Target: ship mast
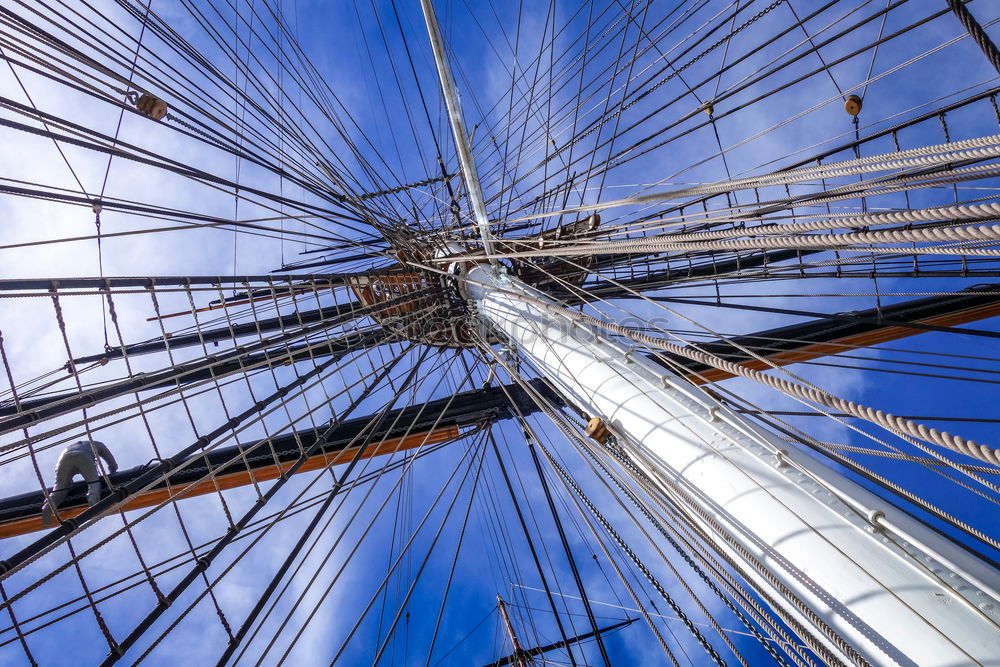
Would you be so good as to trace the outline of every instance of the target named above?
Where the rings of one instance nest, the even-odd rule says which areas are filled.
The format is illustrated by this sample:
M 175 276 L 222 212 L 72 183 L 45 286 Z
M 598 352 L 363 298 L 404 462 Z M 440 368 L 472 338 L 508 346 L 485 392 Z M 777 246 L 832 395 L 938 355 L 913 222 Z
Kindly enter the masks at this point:
M 787 450 L 780 441 L 704 392 L 609 336 L 608 332 L 585 322 L 496 263 L 456 261 L 447 268 L 459 293 L 470 300 L 483 320 L 554 385 L 566 402 L 592 417 L 617 440 L 626 471 L 655 495 L 684 508 L 717 552 L 739 567 L 813 651 L 828 661 L 939 665 L 986 661 L 996 656 L 996 619 L 982 599 L 999 598 L 989 569 L 960 548 L 830 468 L 798 452 Z M 492 256 L 492 241 L 482 202 L 482 194 L 432 2 L 421 1 L 456 147 L 487 257 Z M 524 665 L 503 601 L 497 597 L 514 650 L 515 664 Z
M 825 465 L 791 449 L 715 399 L 589 324 L 517 278 L 478 263 L 461 280 L 482 319 L 504 334 L 522 357 L 529 360 L 569 402 L 588 415 L 599 417 L 614 436 L 633 479 L 666 501 L 681 505 L 718 551 L 743 571 L 793 628 L 808 628 L 813 650 L 830 660 L 881 663 L 891 660 L 933 666 L 987 660 L 996 653 L 993 612 L 982 600 L 999 598 L 989 568 L 952 543 Z
M 517 667 L 528 667 L 529 660 L 521 646 L 515 632 L 508 614 L 505 602 L 500 595 L 497 595 L 498 608 L 508 636 L 512 644 L 513 649 L 512 656 L 512 663 Z

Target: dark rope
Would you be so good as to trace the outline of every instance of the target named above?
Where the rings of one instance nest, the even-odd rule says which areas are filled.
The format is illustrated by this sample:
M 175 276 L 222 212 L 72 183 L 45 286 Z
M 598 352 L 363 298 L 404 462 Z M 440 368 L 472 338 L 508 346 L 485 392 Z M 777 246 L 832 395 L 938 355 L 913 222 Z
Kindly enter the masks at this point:
M 966 29 L 973 39 L 993 65 L 1000 74 L 1000 52 L 983 28 L 966 7 L 962 0 L 946 0 L 949 7 Z

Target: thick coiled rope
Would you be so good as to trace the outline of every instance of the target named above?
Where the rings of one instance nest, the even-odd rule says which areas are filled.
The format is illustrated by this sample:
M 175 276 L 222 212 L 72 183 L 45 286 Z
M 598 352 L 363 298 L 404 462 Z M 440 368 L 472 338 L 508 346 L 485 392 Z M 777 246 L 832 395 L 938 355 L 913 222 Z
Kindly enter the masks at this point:
M 515 222 L 582 212 L 589 212 L 624 206 L 652 203 L 686 197 L 700 197 L 747 189 L 753 189 L 794 184 L 804 182 L 855 176 L 868 173 L 927 168 L 969 161 L 979 161 L 1000 156 L 1000 135 L 990 135 L 965 140 L 945 143 L 814 166 L 716 182 L 697 186 L 637 195 L 616 200 L 561 209 L 521 218 L 513 218 L 507 222 Z
M 769 224 L 748 228 L 674 234 L 662 238 L 666 240 L 682 242 L 711 240 L 749 236 L 797 233 L 841 228 L 846 229 L 888 224 L 909 224 L 921 222 L 944 221 L 973 221 L 1000 217 L 1000 203 L 986 203 L 973 205 L 963 205 L 883 212 L 786 224 Z
M 655 240 L 618 242 L 589 247 L 588 252 L 567 247 L 560 254 L 586 255 L 597 252 L 614 254 L 696 250 L 703 251 L 758 249 L 794 249 L 835 248 L 862 244 L 930 242 L 1000 242 L 1000 224 L 974 226 L 887 230 L 830 234 L 816 234 L 801 236 L 768 236 L 759 238 L 685 243 Z M 995 257 L 1000 255 L 1000 250 L 987 248 L 954 248 L 933 246 L 928 248 L 905 248 L 906 254 L 960 254 Z
M 965 6 L 963 0 L 946 0 L 949 7 L 966 29 L 969 34 L 993 65 L 996 70 L 1000 73 L 1000 52 L 982 27 Z

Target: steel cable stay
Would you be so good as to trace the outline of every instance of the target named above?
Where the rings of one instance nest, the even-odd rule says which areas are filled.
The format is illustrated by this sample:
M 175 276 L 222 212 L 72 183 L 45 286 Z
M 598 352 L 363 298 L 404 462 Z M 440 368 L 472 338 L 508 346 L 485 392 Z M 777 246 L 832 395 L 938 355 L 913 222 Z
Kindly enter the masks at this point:
M 224 664 L 227 660 L 238 647 L 241 639 L 252 625 L 257 615 L 263 607 L 263 603 L 266 602 L 268 595 L 274 590 L 269 587 L 268 591 L 261 595 L 258 604 L 248 617 L 241 628 L 240 633 L 234 639 L 223 655 L 219 660 L 220 664 Z M 309 549 L 309 550 L 289 579 L 289 583 L 285 584 L 279 594 L 269 606 L 268 610 L 258 625 L 258 628 L 250 638 L 251 641 L 266 620 L 268 615 L 274 610 L 277 600 L 287 590 L 292 578 L 304 564 L 306 559 L 311 551 L 318 543 L 318 536 Z M 410 431 L 414 426 L 419 414 L 406 426 L 406 434 L 409 435 Z M 372 485 L 364 498 L 359 504 L 359 508 L 374 489 L 374 485 Z M 399 480 L 400 482 L 407 473 L 408 466 L 403 468 Z M 385 468 L 381 468 L 374 473 L 377 481 Z M 376 444 L 376 448 L 380 448 L 384 441 L 384 437 L 382 442 Z M 277 574 L 273 583 L 276 586 L 278 582 L 278 576 Z M 243 654 L 242 649 L 236 659 L 238 661 Z M 358 475 L 366 474 L 364 467 Z M 329 515 L 327 526 L 332 519 L 333 515 Z M 401 394 L 405 386 L 397 392 L 397 396 Z M 348 526 L 345 526 L 342 533 L 346 532 Z M 370 460 L 363 465 L 367 466 L 370 462 Z M 421 378 L 418 382 L 422 382 L 425 378 Z M 318 519 L 322 512 L 315 517 Z M 290 564 L 291 560 L 286 563 Z M 393 424 L 394 428 L 397 425 Z M 346 501 L 342 501 L 341 504 Z M 353 521 L 353 515 L 351 520 Z
M 519 498 L 527 499 L 531 486 L 526 483 L 526 478 L 517 467 L 510 469 L 498 463 L 502 477 L 505 470 L 509 473 L 503 482 L 514 508 L 522 510 L 520 514 L 525 521 L 520 533 L 539 558 L 534 568 L 540 580 L 552 580 L 552 592 L 562 592 L 563 585 L 557 573 L 554 551 L 563 549 L 561 545 L 549 547 L 543 537 L 546 533 L 539 514 L 530 502 L 520 502 Z M 506 582 L 524 579 L 514 546 L 514 538 L 507 533 L 503 522 L 499 522 L 497 532 L 504 536 L 504 546 L 503 550 L 505 571 L 495 585 L 498 590 L 507 586 Z M 552 608 L 557 632 L 579 633 L 583 628 L 577 628 L 567 606 L 558 607 L 554 598 L 549 602 Z M 494 490 L 490 497 L 491 516 L 498 518 L 504 517 L 502 492 Z M 513 458 L 512 444 L 501 429 L 502 456 Z M 533 634 L 538 634 L 537 621 L 530 617 L 520 619 L 522 629 L 530 624 Z M 508 599 L 517 599 L 516 590 L 508 588 Z M 559 630 L 565 621 L 569 629 Z M 571 662 L 577 659 L 570 650 Z M 520 439 L 520 430 L 515 438 Z M 511 497 L 511 488 L 516 489 Z M 507 488 L 508 480 L 513 484 Z M 515 442 L 513 446 L 517 447 L 520 443 Z
M 536 398 L 535 400 L 539 401 L 539 405 L 541 406 L 543 411 L 545 411 L 548 415 L 554 419 L 556 415 L 551 409 L 544 406 L 544 401 L 540 398 Z M 561 426 L 561 429 L 566 437 L 570 437 L 569 432 L 566 428 Z M 671 652 L 664 647 L 667 652 L 669 656 Z M 638 600 L 636 600 L 637 604 L 640 604 L 641 609 L 641 603 L 638 603 Z M 610 559 L 610 555 L 608 553 L 607 557 Z M 556 420 L 556 423 L 559 424 L 559 420 Z M 650 622 L 648 618 L 647 617 L 647 622 Z M 662 639 L 661 642 L 662 645 Z
M 277 597 L 272 602 L 264 616 L 236 659 L 238 661 L 245 651 L 256 634 L 262 629 L 267 618 L 276 608 Z M 304 599 L 301 595 L 295 604 L 282 621 L 279 627 L 268 644 L 268 651 L 274 645 L 281 633 L 281 629 L 285 627 L 291 618 L 295 609 Z M 355 512 L 347 524 L 342 528 L 338 537 L 327 553 L 324 562 L 330 558 L 334 550 L 346 534 L 351 522 L 357 516 Z M 405 477 L 402 473 L 376 512 L 375 517 L 379 516 Z M 369 530 L 373 527 L 375 518 L 373 518 L 361 535 L 367 535 Z M 283 588 L 278 597 L 284 594 L 292 582 L 291 577 Z M 315 581 L 321 571 L 318 567 L 312 576 L 311 581 Z M 352 555 L 360 546 L 360 539 L 352 549 Z M 296 568 L 296 572 L 305 565 L 304 558 Z M 375 487 L 372 487 L 366 494 L 364 500 L 366 500 Z M 329 587 L 333 586 L 339 574 L 331 580 Z M 318 538 L 310 548 L 310 552 L 318 543 Z M 340 572 L 344 571 L 346 564 L 340 568 Z M 332 519 L 332 515 L 328 520 L 328 524 Z
M 329 503 L 337 496 L 338 489 L 345 488 L 353 489 L 356 485 L 352 484 L 348 485 L 344 482 L 351 471 L 350 466 L 346 473 L 342 473 L 339 481 L 334 484 L 334 488 L 326 498 L 318 514 L 314 517 L 314 521 L 318 521 L 319 518 L 324 515 L 329 515 L 325 510 L 329 507 Z M 186 610 L 179 615 L 173 622 L 170 627 L 161 634 L 146 650 L 143 656 L 148 655 L 149 651 L 153 650 L 158 643 L 193 609 L 198 602 L 209 590 L 206 590 L 188 606 Z M 224 663 L 231 651 L 237 647 L 241 638 L 255 617 L 255 613 L 251 613 L 251 615 L 231 641 L 230 649 L 226 653 L 220 661 Z M 218 575 L 209 587 L 216 585 L 229 571 L 233 567 L 237 564 L 240 558 L 253 548 L 254 544 L 250 544 L 242 553 L 241 556 L 236 558 L 227 569 Z M 377 449 L 380 448 L 385 441 L 384 437 L 381 443 L 363 444 L 359 449 L 359 453 L 354 457 L 353 461 L 356 462 L 360 460 L 360 455 L 366 447 L 373 446 Z M 264 602 L 272 589 L 269 587 L 261 597 L 256 609 L 262 608 Z M 298 497 L 304 495 L 319 478 L 318 477 L 300 492 Z M 272 581 L 273 585 L 276 586 L 280 576 L 286 568 L 281 568 Z M 374 473 L 376 477 L 374 481 L 377 482 L 384 469 L 380 469 Z M 346 502 L 346 498 L 342 498 L 338 504 L 338 508 L 343 506 Z M 397 392 L 398 397 L 406 387 L 406 382 Z M 373 484 L 369 486 L 369 494 L 374 488 Z M 305 536 L 299 543 L 300 546 L 304 544 Z M 358 476 L 366 474 L 363 468 Z M 332 518 L 331 514 L 327 521 L 327 527 Z M 369 464 L 372 459 L 367 459 L 365 465 Z M 460 437 L 468 437 L 467 433 Z M 412 428 L 413 422 L 407 428 Z M 377 419 L 370 423 L 377 423 Z M 404 472 L 400 474 L 405 474 L 405 466 L 404 465 Z M 290 565 L 290 559 L 286 564 Z M 386 410 L 390 407 L 387 405 Z M 314 541 L 313 546 L 317 543 Z

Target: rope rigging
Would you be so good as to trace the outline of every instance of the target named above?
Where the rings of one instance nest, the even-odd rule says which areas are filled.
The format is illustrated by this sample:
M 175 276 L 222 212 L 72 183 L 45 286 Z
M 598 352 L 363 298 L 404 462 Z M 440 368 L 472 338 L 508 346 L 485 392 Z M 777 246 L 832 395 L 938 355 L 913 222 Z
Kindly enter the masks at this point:
M 17 0 L 0 8 L 0 50 L 8 94 L 0 99 L 0 130 L 13 149 L 0 177 L 10 231 L 0 246 L 0 349 L 7 386 L 0 387 L 0 467 L 11 487 L 0 503 L 0 653 L 5 661 L 48 664 L 60 637 L 77 637 L 84 662 L 161 661 L 183 650 L 228 665 L 277 662 L 476 664 L 534 658 L 573 664 L 815 664 L 907 662 L 911 648 L 869 626 L 863 605 L 839 604 L 835 586 L 804 591 L 783 576 L 818 582 L 823 573 L 784 560 L 786 540 L 752 542 L 727 506 L 664 465 L 654 435 L 629 439 L 607 414 L 590 414 L 566 384 L 589 372 L 567 363 L 580 331 L 591 332 L 594 355 L 652 378 L 642 394 L 659 397 L 666 376 L 733 417 L 717 429 L 761 434 L 762 461 L 798 488 L 816 483 L 800 454 L 885 502 L 868 513 L 851 505 L 851 527 L 951 596 L 955 612 L 972 609 L 978 623 L 1000 623 L 971 591 L 991 595 L 1000 542 L 989 520 L 1000 498 L 989 401 L 1000 370 L 995 352 L 1000 203 L 1000 112 L 973 43 L 1000 72 L 992 31 L 1000 17 L 988 3 L 746 1 L 531 3 L 424 2 L 310 7 L 286 0 L 111 1 Z M 483 298 L 515 300 L 563 327 L 537 355 L 489 316 Z M 77 442 L 106 442 L 122 469 L 99 468 L 95 498 L 87 481 L 54 486 L 51 471 L 62 451 Z M 525 294 L 467 278 L 485 262 Z M 944 621 L 911 643 L 962 634 Z M 693 430 L 681 439 L 715 452 L 717 443 Z M 54 510 L 58 524 L 41 532 L 42 506 Z M 847 502 L 830 483 L 830 507 Z

